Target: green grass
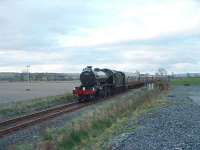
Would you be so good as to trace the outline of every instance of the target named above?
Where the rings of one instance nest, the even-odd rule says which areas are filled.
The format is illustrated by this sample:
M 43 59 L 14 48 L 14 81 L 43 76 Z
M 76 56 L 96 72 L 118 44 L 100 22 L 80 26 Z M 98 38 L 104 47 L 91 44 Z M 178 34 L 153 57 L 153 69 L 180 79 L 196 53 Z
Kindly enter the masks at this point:
M 69 138 L 66 139 L 61 141 L 58 146 L 60 150 L 73 149 L 77 147 L 79 146 L 77 145 L 84 143 L 84 141 L 87 142 L 91 139 L 96 137 L 98 135 L 102 133 L 105 129 L 110 127 L 112 124 L 112 119 L 104 119 L 106 120 L 97 121 L 93 122 L 91 128 L 89 129 L 84 129 L 77 131 L 74 130 L 70 133 Z M 77 149 L 81 149 L 81 146 L 80 148 Z
M 190 77 L 190 78 L 176 79 L 175 79 L 171 81 L 172 85 L 200 85 L 200 78 L 198 78 Z
M 73 95 L 71 94 L 63 94 L 65 95 L 53 96 L 49 96 L 44 98 L 40 98 L 24 101 L 20 101 L 12 103 L 4 104 L 0 106 L 0 117 L 3 118 L 7 118 L 14 117 L 30 113 L 51 107 L 57 105 L 64 103 L 73 101 L 75 99 Z

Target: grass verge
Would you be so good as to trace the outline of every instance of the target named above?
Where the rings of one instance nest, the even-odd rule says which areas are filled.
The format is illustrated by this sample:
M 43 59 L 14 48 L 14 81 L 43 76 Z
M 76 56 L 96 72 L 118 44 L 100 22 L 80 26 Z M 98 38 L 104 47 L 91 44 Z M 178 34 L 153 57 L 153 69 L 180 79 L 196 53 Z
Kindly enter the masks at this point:
M 22 115 L 23 115 L 44 109 L 57 105 L 62 104 L 67 102 L 71 102 L 76 98 L 71 94 L 63 94 L 65 95 L 53 96 L 49 96 L 44 98 L 40 98 L 24 101 L 20 101 L 13 103 L 6 104 L 2 104 L 0 107 L 0 117 L 3 118 L 7 118 L 16 117 Z
M 200 85 L 200 78 L 194 77 L 190 77 L 186 78 L 180 79 L 175 79 L 171 81 L 172 85 Z
M 111 149 L 118 144 L 119 141 L 122 141 L 127 138 L 129 134 L 130 134 L 140 127 L 137 123 L 138 118 L 141 117 L 141 116 L 158 109 L 158 108 L 163 107 L 169 104 L 164 98 L 159 96 L 157 99 L 153 99 L 145 100 L 143 104 L 139 105 L 137 108 L 132 110 L 126 111 L 119 116 L 116 120 L 110 127 L 105 129 L 103 133 L 101 133 L 98 137 L 94 138 L 92 138 L 85 144 L 78 147 L 75 148 L 77 149 L 83 147 L 84 147 L 85 150 L 92 149 Z
M 136 122 L 138 117 L 139 117 L 147 112 L 154 110 L 159 107 L 167 105 L 167 102 L 162 99 L 164 98 L 157 93 L 161 93 L 156 90 L 142 90 L 137 92 L 137 94 L 133 93 L 130 93 L 115 99 L 113 101 L 109 101 L 105 102 L 101 105 L 97 106 L 93 109 L 79 117 L 75 118 L 72 122 L 68 122 L 65 127 L 58 129 L 48 129 L 46 133 L 41 141 L 37 146 L 30 145 L 19 145 L 15 148 L 24 149 L 36 149 L 45 150 L 49 149 L 53 150 L 80 149 L 110 149 L 110 139 L 116 136 L 126 132 L 130 132 L 135 130 L 138 126 Z M 128 127 L 130 122 L 136 123 Z

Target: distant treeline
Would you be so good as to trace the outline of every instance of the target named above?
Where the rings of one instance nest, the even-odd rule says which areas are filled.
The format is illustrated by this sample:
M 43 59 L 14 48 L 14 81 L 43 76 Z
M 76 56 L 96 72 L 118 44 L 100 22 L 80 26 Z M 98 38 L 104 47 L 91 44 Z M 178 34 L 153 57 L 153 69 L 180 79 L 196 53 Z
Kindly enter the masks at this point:
M 200 77 L 200 73 L 184 73 L 182 74 L 173 74 L 171 75 L 173 79 L 174 78 L 185 78 L 196 77 Z
M 0 73 L 0 81 L 28 81 L 30 79 L 32 81 L 66 81 L 75 80 L 79 79 L 79 74 L 77 73 Z

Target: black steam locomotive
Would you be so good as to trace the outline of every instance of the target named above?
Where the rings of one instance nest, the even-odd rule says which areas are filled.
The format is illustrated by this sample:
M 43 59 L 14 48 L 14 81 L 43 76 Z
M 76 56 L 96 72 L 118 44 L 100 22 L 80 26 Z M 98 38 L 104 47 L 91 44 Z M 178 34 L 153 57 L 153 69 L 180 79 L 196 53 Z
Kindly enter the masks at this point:
M 140 74 L 136 73 L 126 73 L 124 72 L 107 69 L 100 69 L 98 68 L 92 69 L 93 68 L 91 66 L 85 67 L 80 75 L 80 79 L 81 83 L 80 87 L 75 87 L 74 91 L 73 89 L 73 94 L 79 97 L 79 101 L 82 101 L 94 99 L 97 97 L 106 97 L 125 90 L 131 88 L 138 86 L 141 86 L 145 84 L 145 77 L 140 76 Z

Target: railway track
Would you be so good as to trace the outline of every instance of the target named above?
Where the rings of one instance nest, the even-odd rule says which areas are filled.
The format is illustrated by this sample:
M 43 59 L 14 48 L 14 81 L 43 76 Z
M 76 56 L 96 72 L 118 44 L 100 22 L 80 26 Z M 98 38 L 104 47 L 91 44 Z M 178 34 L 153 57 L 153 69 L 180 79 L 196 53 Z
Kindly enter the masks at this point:
M 29 115 L 25 115 L 21 117 L 19 117 L 1 122 L 0 123 L 0 137 L 2 137 L 6 135 L 11 134 L 17 131 L 36 124 L 49 119 L 54 118 L 65 113 L 67 113 L 75 111 L 86 106 L 91 104 L 90 102 L 86 103 L 72 102 L 74 103 L 66 104 L 62 105 L 44 110 L 34 113 L 33 113 Z
M 0 138 L 13 133 L 17 131 L 21 130 L 27 127 L 32 126 L 36 124 L 40 123 L 49 119 L 57 117 L 65 113 L 68 113 L 73 112 L 89 105 L 104 101 L 120 95 L 125 93 L 129 91 L 128 89 L 127 91 L 116 94 L 112 96 L 106 97 L 101 99 L 97 99 L 96 101 L 85 102 L 83 103 L 75 102 L 58 106 L 44 110 L 40 111 L 27 115 L 26 115 L 12 119 L 1 122 L 0 123 Z

